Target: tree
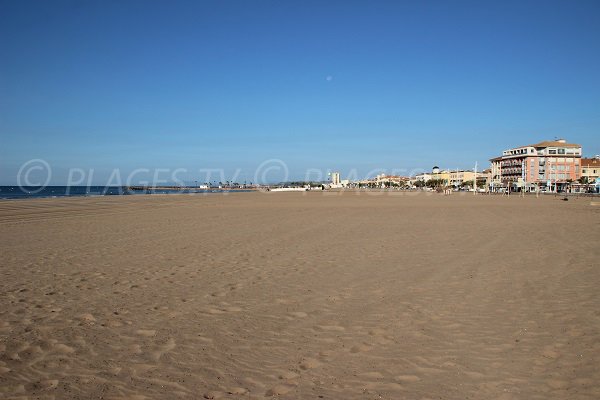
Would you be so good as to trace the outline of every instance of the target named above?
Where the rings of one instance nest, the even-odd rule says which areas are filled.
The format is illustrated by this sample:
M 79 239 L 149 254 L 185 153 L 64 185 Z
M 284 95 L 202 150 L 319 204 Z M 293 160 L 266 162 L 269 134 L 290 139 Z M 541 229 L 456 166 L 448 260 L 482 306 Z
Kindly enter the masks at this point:
M 442 179 L 432 179 L 428 181 L 427 180 L 426 186 L 433 188 L 441 187 L 445 187 L 446 185 L 446 181 Z

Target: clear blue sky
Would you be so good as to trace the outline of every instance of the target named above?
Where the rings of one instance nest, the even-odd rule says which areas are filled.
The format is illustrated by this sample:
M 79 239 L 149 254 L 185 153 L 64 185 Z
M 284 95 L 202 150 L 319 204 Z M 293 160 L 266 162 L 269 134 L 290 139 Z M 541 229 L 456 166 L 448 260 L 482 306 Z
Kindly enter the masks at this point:
M 600 154 L 600 1 L 248 1 L 1 1 L 0 9 L 0 184 L 15 184 L 18 169 L 27 159 L 42 158 L 53 167 L 53 184 L 64 184 L 68 168 L 95 169 L 94 183 L 103 184 L 114 167 L 125 173 L 136 168 L 185 168 L 191 172 L 182 178 L 194 181 L 194 171 L 204 168 L 244 169 L 240 177 L 250 179 L 257 164 L 274 157 L 287 162 L 291 178 L 301 179 L 308 168 L 341 170 L 343 176 L 353 169 L 364 175 L 374 168 L 413 170 L 433 166 L 470 169 L 477 160 L 481 166 L 505 148 L 561 137 L 583 145 L 585 155 Z

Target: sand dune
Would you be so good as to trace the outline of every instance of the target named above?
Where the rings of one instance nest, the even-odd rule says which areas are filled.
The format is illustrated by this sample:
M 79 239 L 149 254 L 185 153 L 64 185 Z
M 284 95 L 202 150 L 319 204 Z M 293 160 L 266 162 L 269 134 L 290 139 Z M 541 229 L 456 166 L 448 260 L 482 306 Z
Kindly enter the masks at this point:
M 600 399 L 600 249 L 600 208 L 583 199 L 496 197 L 312 192 L 308 193 L 244 193 L 224 195 L 184 195 L 49 199 L 0 202 L 1 279 L 0 284 L 0 399 L 158 399 L 235 398 L 420 399 Z

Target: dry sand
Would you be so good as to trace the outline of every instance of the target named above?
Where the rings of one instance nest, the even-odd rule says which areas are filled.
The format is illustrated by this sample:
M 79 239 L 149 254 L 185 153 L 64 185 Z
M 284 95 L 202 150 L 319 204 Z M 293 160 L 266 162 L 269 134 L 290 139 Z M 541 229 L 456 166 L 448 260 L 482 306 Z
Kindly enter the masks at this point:
M 0 203 L 1 280 L 0 285 L 0 399 L 135 399 L 262 398 L 270 396 L 293 399 L 600 399 L 600 207 L 592 205 L 589 198 L 564 202 L 555 197 L 537 198 L 424 195 L 381 195 L 348 193 L 245 193 L 225 195 L 136 196 L 5 201 Z

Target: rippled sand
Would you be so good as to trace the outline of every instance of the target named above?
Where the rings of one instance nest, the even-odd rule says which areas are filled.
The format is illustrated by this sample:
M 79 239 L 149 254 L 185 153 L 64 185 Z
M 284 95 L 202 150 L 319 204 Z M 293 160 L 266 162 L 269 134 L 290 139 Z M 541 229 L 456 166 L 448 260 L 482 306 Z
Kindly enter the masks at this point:
M 0 399 L 157 399 L 238 398 L 417 399 L 600 399 L 600 207 L 585 199 L 533 198 L 443 195 L 381 195 L 349 193 L 250 193 L 223 195 L 177 195 L 7 201 L 0 202 Z

